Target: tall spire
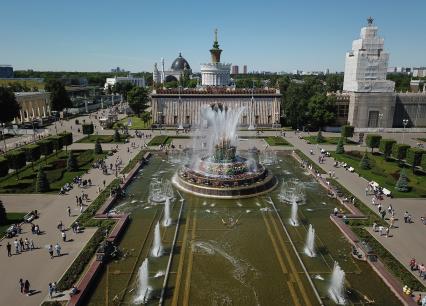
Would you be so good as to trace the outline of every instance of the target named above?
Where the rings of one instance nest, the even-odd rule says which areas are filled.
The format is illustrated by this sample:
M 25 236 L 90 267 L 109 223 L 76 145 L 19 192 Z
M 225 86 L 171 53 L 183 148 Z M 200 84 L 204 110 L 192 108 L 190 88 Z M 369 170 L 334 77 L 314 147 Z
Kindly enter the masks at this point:
M 212 60 L 212 63 L 219 63 L 220 61 L 220 55 L 222 51 L 219 47 L 218 38 L 218 32 L 217 27 L 214 31 L 214 40 L 212 49 L 210 49 L 211 56 Z

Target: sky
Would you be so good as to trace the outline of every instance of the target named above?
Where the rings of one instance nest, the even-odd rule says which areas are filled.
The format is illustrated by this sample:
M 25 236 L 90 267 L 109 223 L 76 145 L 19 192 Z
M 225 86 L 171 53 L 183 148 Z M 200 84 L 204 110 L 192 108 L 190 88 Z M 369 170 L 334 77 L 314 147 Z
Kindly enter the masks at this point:
M 223 50 L 221 61 L 241 66 L 246 64 L 249 71 L 292 71 L 296 69 L 310 71 L 317 70 L 344 71 L 345 52 L 351 49 L 352 40 L 359 38 L 360 28 L 365 25 L 367 17 L 371 15 L 379 29 L 379 35 L 385 38 L 385 48 L 390 54 L 390 67 L 426 66 L 426 0 L 359 0 L 355 1 L 341 0 L 263 0 L 259 1 L 245 0 L 174 0 L 102 0 L 54 0 L 28 1 L 0 0 L 0 64 L 11 64 L 15 70 L 26 69 L 57 71 L 108 71 L 117 66 L 133 72 L 152 71 L 154 62 L 159 62 L 164 56 L 167 70 L 180 51 L 194 71 L 199 71 L 201 63 L 209 62 L 214 29 L 218 28 L 220 46 Z

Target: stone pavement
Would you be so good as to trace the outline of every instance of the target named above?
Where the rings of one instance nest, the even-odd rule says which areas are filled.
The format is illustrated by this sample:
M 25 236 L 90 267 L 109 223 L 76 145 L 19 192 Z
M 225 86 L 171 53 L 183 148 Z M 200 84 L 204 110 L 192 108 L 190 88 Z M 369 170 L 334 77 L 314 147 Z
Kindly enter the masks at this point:
M 63 242 L 57 227 L 58 222 L 62 221 L 65 226 L 69 227 L 79 215 L 79 210 L 76 205 L 76 195 L 81 195 L 82 189 L 76 186 L 66 195 L 36 195 L 32 194 L 20 195 L 9 194 L 0 196 L 8 211 L 30 211 L 36 209 L 40 212 L 40 218 L 33 221 L 34 224 L 38 224 L 43 234 L 38 236 L 31 234 L 30 224 L 23 225 L 23 232 L 19 237 L 33 239 L 37 249 L 8 257 L 5 244 L 10 241 L 14 252 L 13 239 L 5 239 L 0 242 L 0 272 L 6 276 L 0 287 L 0 305 L 40 305 L 47 293 L 47 286 L 49 282 L 58 281 L 62 275 L 76 257 L 93 234 L 96 229 L 86 229 L 83 233 L 77 234 L 67 231 L 67 242 Z M 108 184 L 116 177 L 112 174 L 105 175 L 98 169 L 91 169 L 82 179 L 91 179 L 93 186 L 83 190 L 88 194 L 91 201 L 96 198 L 98 185 L 103 188 L 103 180 Z M 119 152 L 107 158 L 106 163 L 114 163 L 117 155 L 122 159 L 124 165 L 139 152 L 140 148 L 130 148 L 130 144 L 119 144 Z M 21 294 L 19 290 L 19 278 L 28 279 L 32 287 L 37 293 L 29 297 Z M 49 244 L 56 245 L 57 241 L 61 246 L 63 255 L 51 260 L 45 247 Z M 70 147 L 75 149 L 93 148 L 94 144 L 74 144 Z M 64 122 L 58 131 L 70 128 L 72 122 Z M 72 208 L 72 216 L 68 217 L 67 206 Z M 75 131 L 75 140 L 83 136 Z M 106 150 L 108 145 L 102 145 Z
M 395 223 L 396 228 L 390 230 L 391 237 L 380 236 L 376 233 L 372 235 L 406 267 L 408 267 L 409 260 L 414 257 L 420 263 L 426 263 L 426 241 L 425 237 L 426 231 L 426 226 L 420 222 L 420 216 L 426 216 L 426 199 L 390 198 L 385 198 L 382 202 L 383 209 L 387 209 L 388 205 L 391 204 L 395 210 L 395 215 L 398 219 Z M 316 145 L 310 145 L 297 137 L 292 133 L 286 135 L 286 139 L 308 156 L 311 149 L 316 153 L 312 157 L 313 161 L 327 172 L 330 171 L 335 171 L 337 180 L 358 198 L 365 203 L 379 216 L 378 209 L 371 204 L 371 196 L 365 196 L 365 189 L 368 182 L 363 178 L 342 168 L 337 168 L 333 167 L 334 160 L 331 158 L 327 158 L 324 164 L 319 164 L 317 160 L 319 152 Z M 414 223 L 408 224 L 404 222 L 403 215 L 406 210 L 414 217 Z M 418 273 L 415 271 L 414 275 L 418 278 Z M 426 285 L 426 281 L 422 280 L 421 281 Z

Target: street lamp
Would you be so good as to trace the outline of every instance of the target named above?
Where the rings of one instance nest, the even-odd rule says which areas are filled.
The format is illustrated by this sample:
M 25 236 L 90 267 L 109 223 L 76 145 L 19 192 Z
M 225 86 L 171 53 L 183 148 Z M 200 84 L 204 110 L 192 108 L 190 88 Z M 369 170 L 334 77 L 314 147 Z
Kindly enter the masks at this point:
M 248 128 L 248 130 L 255 130 L 255 127 L 253 123 L 254 115 L 254 87 L 255 82 L 256 81 L 252 80 L 252 92 L 251 103 L 250 120 L 250 124 Z
M 402 144 L 404 144 L 405 129 L 409 122 L 409 119 L 403 119 L 403 124 L 404 128 L 403 129 L 403 133 Z

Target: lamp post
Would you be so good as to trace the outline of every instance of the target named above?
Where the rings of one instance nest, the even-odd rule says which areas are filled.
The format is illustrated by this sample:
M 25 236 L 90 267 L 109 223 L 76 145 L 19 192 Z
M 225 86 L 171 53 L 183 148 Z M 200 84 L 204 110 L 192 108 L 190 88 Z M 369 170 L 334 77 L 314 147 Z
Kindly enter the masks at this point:
M 408 126 L 409 120 L 410 119 L 403 119 L 403 127 L 404 125 L 403 131 L 402 144 L 404 144 L 405 131 L 407 124 Z
M 255 130 L 255 127 L 253 122 L 254 116 L 254 80 L 252 80 L 252 90 L 251 105 L 250 110 L 251 108 L 250 115 L 250 124 L 248 128 L 248 130 Z

